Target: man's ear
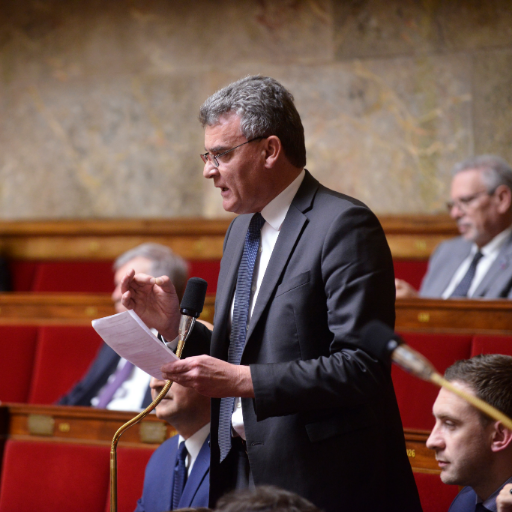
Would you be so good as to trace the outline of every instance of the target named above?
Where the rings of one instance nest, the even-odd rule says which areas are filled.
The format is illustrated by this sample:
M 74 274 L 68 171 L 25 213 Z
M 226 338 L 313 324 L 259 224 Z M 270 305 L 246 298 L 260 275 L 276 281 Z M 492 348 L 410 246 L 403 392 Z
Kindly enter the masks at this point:
M 268 168 L 272 168 L 276 163 L 283 150 L 281 142 L 279 138 L 274 135 L 270 135 L 272 136 L 267 137 L 265 141 L 264 152 L 265 150 L 265 166 Z
M 491 449 L 494 453 L 505 449 L 512 446 L 512 431 L 504 426 L 501 421 L 496 421 L 494 424 L 494 428 L 492 434 L 491 445 Z
M 499 185 L 495 191 L 495 195 L 498 201 L 498 209 L 501 214 L 505 213 L 511 208 L 512 202 L 512 191 L 508 187 L 504 185 Z

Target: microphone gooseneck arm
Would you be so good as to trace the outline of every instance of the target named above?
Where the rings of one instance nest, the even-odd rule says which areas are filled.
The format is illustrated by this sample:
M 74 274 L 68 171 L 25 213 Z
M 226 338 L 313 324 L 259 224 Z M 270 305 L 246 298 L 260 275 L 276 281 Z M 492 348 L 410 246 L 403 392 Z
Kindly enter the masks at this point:
M 390 359 L 395 363 L 408 372 L 421 379 L 447 389 L 460 397 L 485 414 L 498 421 L 502 422 L 508 429 L 512 430 L 512 419 L 507 416 L 497 409 L 479 398 L 461 389 L 445 379 L 439 374 L 431 363 L 424 356 L 407 345 L 403 341 L 392 329 L 378 321 L 373 321 L 362 330 L 362 345 L 370 354 L 380 360 Z
M 186 341 L 190 334 L 195 324 L 196 319 L 202 311 L 206 294 L 207 282 L 200 278 L 194 277 L 188 280 L 180 308 L 181 317 L 179 327 L 179 339 L 176 351 L 176 357 L 181 358 Z M 139 414 L 119 428 L 112 439 L 110 455 L 110 512 L 117 512 L 117 445 L 122 434 L 131 427 L 139 422 L 155 409 L 168 392 L 172 385 L 172 381 L 168 380 L 165 384 L 161 391 L 152 403 Z

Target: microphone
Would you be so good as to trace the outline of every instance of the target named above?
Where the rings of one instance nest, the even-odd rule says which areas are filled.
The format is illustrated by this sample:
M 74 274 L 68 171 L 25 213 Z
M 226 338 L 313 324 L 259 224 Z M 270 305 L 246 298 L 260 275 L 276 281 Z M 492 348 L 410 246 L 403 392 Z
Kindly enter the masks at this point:
M 377 320 L 373 320 L 362 329 L 361 333 L 361 337 L 363 348 L 373 356 L 379 360 L 386 361 L 390 359 L 408 372 L 421 379 L 430 381 L 432 376 L 436 371 L 434 367 L 424 356 L 407 345 L 404 342 L 389 326 Z
M 374 319 L 361 330 L 361 347 L 378 360 L 387 362 L 391 359 L 395 363 L 408 372 L 417 377 L 445 388 L 457 395 L 485 414 L 496 420 L 501 421 L 508 429 L 512 430 L 512 419 L 507 416 L 500 411 L 481 399 L 455 386 L 440 375 L 433 366 L 424 356 L 407 345 L 393 330 L 383 323 Z
M 196 277 L 192 277 L 188 281 L 180 306 L 181 317 L 179 327 L 179 339 L 176 354 L 180 358 L 185 341 L 187 340 L 194 326 L 196 321 L 203 309 L 207 286 L 207 282 L 203 279 Z

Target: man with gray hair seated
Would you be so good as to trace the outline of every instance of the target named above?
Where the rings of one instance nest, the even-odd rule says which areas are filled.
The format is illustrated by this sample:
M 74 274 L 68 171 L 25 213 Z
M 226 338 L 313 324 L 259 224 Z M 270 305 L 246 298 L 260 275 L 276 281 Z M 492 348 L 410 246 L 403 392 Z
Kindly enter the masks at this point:
M 116 410 L 127 410 L 136 411 L 144 408 L 151 403 L 150 376 L 143 371 L 122 358 L 107 345 L 103 344 L 85 376 L 65 395 L 58 401 L 58 405 L 72 405 L 91 406 Z M 117 258 L 113 265 L 115 288 L 112 294 L 112 298 L 117 313 L 125 310 L 121 303 L 121 295 L 120 284 L 125 275 L 132 269 L 137 273 L 143 273 L 155 277 L 168 276 L 176 288 L 177 294 L 181 299 L 186 283 L 188 270 L 186 262 L 167 247 L 157 243 L 145 243 L 126 252 Z
M 428 270 L 423 280 L 419 293 L 407 282 L 397 279 L 395 283 L 397 298 L 419 297 L 434 298 L 480 298 L 495 299 L 512 297 L 512 169 L 508 163 L 500 157 L 492 155 L 481 155 L 464 160 L 454 167 L 451 189 L 451 200 L 446 204 L 451 216 L 457 223 L 461 236 L 440 244 L 430 258 Z

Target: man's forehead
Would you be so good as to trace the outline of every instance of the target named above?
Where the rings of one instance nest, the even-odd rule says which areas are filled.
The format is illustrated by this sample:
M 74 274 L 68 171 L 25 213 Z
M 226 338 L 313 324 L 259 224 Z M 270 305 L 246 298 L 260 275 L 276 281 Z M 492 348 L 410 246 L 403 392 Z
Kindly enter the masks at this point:
M 478 413 L 471 405 L 462 398 L 448 390 L 441 388 L 434 404 L 433 408 L 433 412 L 436 417 L 449 417 L 461 419 L 467 418 L 473 416 L 477 417 Z M 469 386 L 459 382 L 451 382 L 457 387 L 473 395 L 475 394 Z
M 451 189 L 452 196 L 459 197 L 470 195 L 480 191 L 484 188 L 484 183 L 482 179 L 481 171 L 477 169 L 468 169 L 458 173 L 453 177 Z
M 242 135 L 240 123 L 240 117 L 234 113 L 230 113 L 219 117 L 218 121 L 213 125 L 207 125 L 205 128 L 205 149 L 209 150 L 215 147 L 229 143 L 233 140 L 238 140 Z

